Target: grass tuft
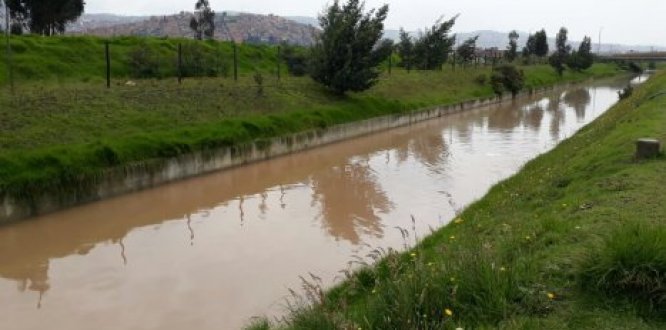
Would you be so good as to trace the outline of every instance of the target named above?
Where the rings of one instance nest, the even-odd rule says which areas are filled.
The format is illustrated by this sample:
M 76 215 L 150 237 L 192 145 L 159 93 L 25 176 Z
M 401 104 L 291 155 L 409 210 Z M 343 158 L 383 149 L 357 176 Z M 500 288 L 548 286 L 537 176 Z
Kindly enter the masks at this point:
M 587 291 L 601 293 L 609 297 L 623 300 L 627 300 L 646 308 L 650 312 L 664 311 L 666 307 L 666 226 L 657 226 L 631 222 L 622 225 L 610 235 L 604 239 L 602 244 L 589 253 L 581 267 L 579 277 L 581 287 Z

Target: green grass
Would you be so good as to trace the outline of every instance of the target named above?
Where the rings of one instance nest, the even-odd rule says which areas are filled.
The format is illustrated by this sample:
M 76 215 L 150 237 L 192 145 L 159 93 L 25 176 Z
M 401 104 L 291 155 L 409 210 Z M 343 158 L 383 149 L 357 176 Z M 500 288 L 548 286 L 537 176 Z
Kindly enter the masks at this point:
M 659 227 L 646 225 L 641 223 L 629 222 L 611 234 L 597 247 L 590 252 L 580 269 L 580 278 L 581 288 L 587 290 L 593 294 L 601 294 L 609 298 L 617 300 L 626 300 L 643 309 L 648 314 L 658 314 L 666 309 L 666 226 Z
M 185 79 L 182 85 L 178 85 L 171 69 L 159 66 L 164 79 L 133 80 L 137 86 L 126 85 L 132 71 L 127 61 L 128 53 L 139 44 L 145 44 L 155 52 L 173 58 L 178 43 L 191 44 L 195 41 L 151 38 L 145 39 L 125 37 L 111 39 L 114 74 L 113 87 L 107 90 L 99 72 L 104 72 L 103 39 L 90 37 L 48 37 L 28 36 L 13 39 L 17 76 L 16 93 L 10 96 L 6 83 L 0 94 L 0 192 L 28 199 L 36 192 L 44 191 L 86 193 L 105 169 L 143 162 L 148 166 L 159 166 L 160 160 L 194 151 L 207 151 L 222 146 L 236 146 L 252 141 L 390 114 L 404 113 L 428 106 L 449 104 L 493 95 L 490 86 L 476 84 L 473 79 L 481 74 L 489 75 L 491 69 L 483 67 L 429 72 L 394 70 L 391 76 L 384 73 L 378 85 L 366 92 L 340 97 L 331 94 L 308 78 L 285 77 L 279 83 L 273 70 L 275 63 L 275 49 L 267 46 L 241 46 L 241 79 L 237 82 L 223 75 L 219 77 Z M 529 89 L 565 82 L 618 74 L 618 67 L 608 64 L 599 64 L 584 73 L 568 73 L 559 78 L 549 66 L 524 66 Z M 227 61 L 232 47 L 227 43 L 205 42 L 200 44 L 208 55 L 226 54 Z M 263 93 L 259 94 L 252 75 L 255 70 L 264 74 Z
M 233 72 L 233 47 L 231 43 L 212 41 L 199 42 L 189 39 L 167 38 L 117 37 L 110 38 L 88 37 L 64 37 L 60 36 L 46 37 L 30 35 L 11 38 L 13 54 L 12 59 L 15 83 L 19 86 L 36 82 L 48 81 L 53 83 L 80 82 L 102 84 L 106 78 L 105 41 L 110 43 L 111 73 L 114 79 L 127 79 L 133 76 L 133 68 L 131 64 L 131 53 L 142 45 L 152 53 L 157 66 L 157 75 L 161 77 L 177 77 L 177 63 L 178 45 L 182 44 L 185 64 L 199 65 L 200 75 L 208 72 L 204 68 L 214 69 L 222 76 L 231 76 Z M 258 45 L 238 45 L 239 73 L 248 76 L 257 71 L 275 75 L 277 70 L 277 50 L 276 46 Z M 0 53 L 0 86 L 7 84 L 8 77 L 7 72 L 6 53 L 3 47 Z M 192 49 L 200 51 L 198 57 L 193 55 Z
M 635 139 L 652 136 L 666 142 L 666 97 L 662 93 L 666 91 L 666 73 L 661 72 L 597 120 L 551 151 L 528 163 L 517 175 L 497 185 L 482 199 L 468 207 L 455 221 L 421 241 L 413 250 L 403 253 L 376 251 L 372 256 L 380 262 L 359 271 L 342 284 L 320 296 L 311 294 L 287 316 L 287 323 L 273 326 L 288 329 L 473 329 L 666 329 L 664 296 L 666 261 L 666 202 L 666 159 L 663 155 L 653 160 L 636 161 L 633 156 Z M 320 289 L 313 285 L 305 287 L 315 292 Z

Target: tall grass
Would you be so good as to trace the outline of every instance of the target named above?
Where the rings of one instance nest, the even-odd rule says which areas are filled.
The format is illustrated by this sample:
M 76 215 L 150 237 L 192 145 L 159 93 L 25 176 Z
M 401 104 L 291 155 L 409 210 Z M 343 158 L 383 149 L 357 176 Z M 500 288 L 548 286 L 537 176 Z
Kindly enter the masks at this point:
M 630 222 L 620 226 L 604 239 L 602 243 L 590 251 L 581 267 L 579 276 L 581 287 L 589 292 L 600 293 L 610 298 L 629 300 L 634 303 L 652 313 L 666 313 L 666 225 L 648 225 L 636 222 Z

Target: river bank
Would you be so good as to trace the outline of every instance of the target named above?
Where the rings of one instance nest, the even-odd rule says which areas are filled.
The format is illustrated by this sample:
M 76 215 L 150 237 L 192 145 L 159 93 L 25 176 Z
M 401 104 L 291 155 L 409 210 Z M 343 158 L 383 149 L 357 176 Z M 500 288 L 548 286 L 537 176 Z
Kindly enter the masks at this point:
M 542 328 L 553 329 L 655 329 L 664 327 L 664 285 L 666 269 L 664 220 L 666 207 L 658 198 L 666 193 L 664 157 L 639 161 L 632 159 L 637 138 L 652 137 L 666 141 L 666 97 L 666 74 L 661 72 L 601 117 L 550 152 L 530 162 L 515 176 L 497 185 L 483 198 L 460 213 L 451 224 L 427 237 L 412 250 L 402 254 L 378 252 L 381 263 L 360 271 L 342 285 L 321 296 L 315 294 L 307 301 L 316 304 L 293 311 L 285 328 L 302 329 L 310 328 L 325 329 L 356 328 L 370 329 L 407 328 L 441 329 L 498 327 L 506 329 Z M 266 322 L 257 322 L 255 329 L 270 328 Z M 311 293 L 318 293 L 316 285 L 311 288 Z
M 396 70 L 372 90 L 340 99 L 327 93 L 306 78 L 291 78 L 277 85 L 266 86 L 261 92 L 247 81 L 237 85 L 224 79 L 188 80 L 182 87 L 169 82 L 151 81 L 139 82 L 137 86 L 117 86 L 110 90 L 75 84 L 63 87 L 31 87 L 19 97 L 1 97 L 4 130 L 0 139 L 0 195 L 4 201 L 4 220 L 16 220 L 91 201 L 97 200 L 222 168 L 219 163 L 235 165 L 266 158 L 265 147 L 274 143 L 270 139 L 306 132 L 305 137 L 338 125 L 388 115 L 397 116 L 414 113 L 414 109 L 431 108 L 435 105 L 448 106 L 493 97 L 489 85 L 474 82 L 479 75 L 488 75 L 491 68 L 475 68 L 453 71 L 449 68 L 441 72 L 407 72 Z M 618 74 L 619 69 L 612 64 L 598 64 L 585 73 L 569 73 L 559 78 L 548 66 L 524 66 L 528 90 L 535 90 L 556 84 Z M 225 158 L 209 166 L 195 159 L 191 170 L 183 169 L 178 159 L 190 157 L 208 159 Z M 229 160 L 230 155 L 247 153 L 256 155 Z M 288 148 L 271 156 L 289 153 L 293 143 L 287 142 Z

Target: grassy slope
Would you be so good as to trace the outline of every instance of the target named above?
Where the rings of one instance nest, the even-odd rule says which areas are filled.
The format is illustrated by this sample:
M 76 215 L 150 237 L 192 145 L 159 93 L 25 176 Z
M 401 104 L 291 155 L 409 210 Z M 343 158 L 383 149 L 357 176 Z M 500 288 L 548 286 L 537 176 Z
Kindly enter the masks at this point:
M 665 298 L 666 266 L 666 206 L 662 197 L 666 195 L 666 160 L 664 156 L 650 161 L 633 162 L 634 140 L 643 137 L 654 137 L 666 142 L 666 94 L 650 99 L 653 95 L 666 92 L 666 73 L 662 72 L 610 111 L 550 152 L 530 162 L 515 176 L 497 185 L 481 200 L 468 207 L 456 221 L 427 238 L 412 251 L 401 255 L 388 254 L 378 266 L 363 270 L 345 283 L 327 294 L 323 304 L 312 309 L 306 308 L 293 313 L 289 328 L 438 329 L 473 328 L 538 329 L 661 329 L 666 328 L 666 300 L 647 311 L 643 302 L 618 294 L 607 296 L 581 284 L 581 274 L 596 254 L 611 256 L 601 242 L 610 235 L 615 241 L 616 254 L 608 259 L 626 275 L 630 268 L 623 269 L 627 264 L 643 262 L 652 279 L 661 277 L 658 294 Z M 260 322 L 254 328 L 268 328 L 267 324 Z M 646 229 L 634 235 L 636 225 Z M 610 279 L 597 279 L 601 283 Z
M 95 37 L 62 37 L 22 36 L 12 38 L 14 77 L 18 84 L 49 81 L 54 82 L 78 82 L 102 83 L 105 79 L 106 66 L 104 47 L 106 41 L 110 42 L 112 77 L 116 79 L 129 78 L 132 74 L 132 67 L 130 63 L 130 53 L 140 45 L 144 45 L 152 51 L 159 66 L 159 75 L 166 77 L 177 76 L 177 56 L 178 44 L 182 44 L 185 62 L 188 58 L 188 50 L 198 46 L 201 50 L 202 66 L 219 68 L 225 64 L 230 69 L 233 62 L 233 49 L 231 43 L 213 41 L 197 42 L 189 39 L 167 38 L 116 37 L 107 39 Z M 239 69 L 241 74 L 250 74 L 256 71 L 267 73 L 276 71 L 277 50 L 275 46 L 257 45 L 241 45 L 239 49 Z M 3 47 L 0 53 L 0 86 L 7 83 L 7 66 L 3 42 Z M 233 74 L 231 70 L 227 70 L 227 75 Z
M 241 54 L 242 76 L 238 84 L 227 78 L 186 79 L 184 85 L 178 85 L 173 79 L 137 81 L 138 86 L 126 86 L 123 80 L 116 80 L 112 89 L 108 90 L 95 80 L 87 81 L 91 75 L 97 76 L 103 66 L 103 58 L 96 57 L 102 49 L 103 40 L 94 38 L 56 38 L 26 37 L 13 40 L 26 47 L 15 55 L 20 71 L 34 70 L 34 81 L 27 80 L 18 84 L 16 97 L 10 97 L 6 87 L 0 94 L 0 191 L 29 195 L 31 190 L 80 188 L 106 168 L 140 161 L 170 157 L 195 150 L 204 150 L 224 145 L 234 145 L 250 141 L 382 115 L 405 112 L 426 106 L 452 103 L 492 95 L 491 88 L 473 83 L 476 76 L 489 73 L 490 68 L 470 68 L 453 72 L 448 67 L 442 72 L 406 72 L 396 69 L 391 77 L 384 76 L 378 85 L 369 91 L 342 98 L 332 96 L 308 78 L 287 77 L 278 84 L 276 77 L 269 72 L 274 60 L 270 47 L 243 46 Z M 532 88 L 617 73 L 617 67 L 600 63 L 585 73 L 567 73 L 563 78 L 557 77 L 548 66 L 525 67 L 528 88 Z M 113 39 L 114 58 L 121 58 L 140 40 L 135 38 Z M 256 84 L 249 74 L 258 63 L 265 67 L 263 95 L 258 95 Z M 179 41 L 147 38 L 146 43 L 160 49 L 173 49 Z M 130 74 L 126 65 L 114 65 L 120 76 Z M 231 47 L 227 44 L 207 43 L 205 47 L 213 49 Z M 67 83 L 53 84 L 54 77 Z M 77 46 L 75 55 L 69 46 Z

